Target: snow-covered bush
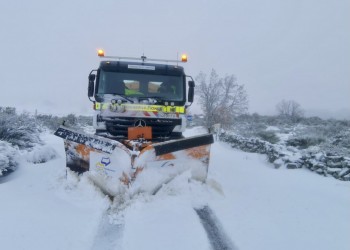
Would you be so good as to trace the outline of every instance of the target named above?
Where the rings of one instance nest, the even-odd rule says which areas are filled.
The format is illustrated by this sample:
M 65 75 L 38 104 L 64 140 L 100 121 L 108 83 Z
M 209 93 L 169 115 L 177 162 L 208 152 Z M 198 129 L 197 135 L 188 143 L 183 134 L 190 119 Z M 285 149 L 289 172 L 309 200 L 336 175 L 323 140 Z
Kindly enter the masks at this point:
M 7 108 L 0 107 L 0 176 L 3 176 L 12 172 L 15 170 L 20 160 L 25 160 L 34 163 L 43 163 L 56 157 L 57 153 L 53 148 L 45 145 L 40 138 L 40 134 L 42 131 L 42 123 L 28 114 L 23 114 L 17 115 L 15 108 L 5 107 Z M 47 119 L 48 122 L 51 119 Z
M 18 152 L 16 149 L 12 147 L 10 143 L 3 141 L 0 140 L 0 176 L 6 175 L 11 172 L 15 170 L 16 166 L 17 166 Z
M 0 112 L 0 140 L 10 142 L 13 146 L 17 146 L 21 149 L 30 148 L 37 144 L 41 142 L 39 135 L 40 130 L 34 119 L 29 116 L 28 114 L 24 114 L 18 115 L 12 113 Z
M 5 175 L 15 170 L 18 164 L 19 160 L 22 156 L 21 155 L 25 152 L 35 151 L 35 146 L 39 146 L 43 144 L 40 138 L 40 133 L 41 131 L 35 119 L 28 114 L 23 114 L 17 115 L 15 109 L 7 107 L 5 108 L 0 108 L 0 175 Z
M 315 146 L 320 144 L 325 141 L 325 139 L 320 137 L 308 136 L 301 136 L 303 137 L 292 138 L 286 141 L 286 145 L 296 147 L 300 149 L 305 149 L 310 147 L 311 146 Z
M 61 125 L 62 125 L 64 121 L 67 125 L 81 127 L 88 126 L 92 126 L 92 116 L 75 116 L 74 114 L 70 114 L 66 116 L 60 117 L 51 115 L 41 114 L 37 114 L 35 118 L 42 126 L 46 127 L 51 130 L 54 131 Z
M 25 160 L 27 160 L 29 162 L 36 164 L 40 163 L 44 163 L 57 157 L 57 152 L 52 147 L 45 145 L 37 145 L 36 147 L 29 151 L 25 153 Z
M 78 124 L 80 124 L 82 126 L 92 126 L 93 124 L 93 120 L 92 116 L 78 116 L 77 118 Z
M 350 149 L 350 131 L 347 131 L 349 132 L 345 133 L 342 135 L 335 136 L 331 142 L 332 144 L 336 146 L 340 146 L 347 149 Z
M 256 134 L 258 137 L 265 141 L 269 142 L 273 144 L 277 143 L 279 140 L 279 139 L 274 131 L 268 131 L 264 130 L 266 131 L 261 131 Z
M 55 130 L 62 124 L 64 119 L 61 117 L 51 115 L 41 114 L 37 114 L 35 118 L 38 123 L 39 123 L 43 126 L 51 130 Z

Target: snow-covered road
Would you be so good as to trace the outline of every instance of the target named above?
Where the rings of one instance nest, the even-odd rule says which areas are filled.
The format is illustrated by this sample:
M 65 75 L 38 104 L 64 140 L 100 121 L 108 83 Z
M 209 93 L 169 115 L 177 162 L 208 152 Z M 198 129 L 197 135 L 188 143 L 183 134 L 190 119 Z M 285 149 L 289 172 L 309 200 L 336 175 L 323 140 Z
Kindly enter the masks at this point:
M 251 250 L 256 249 L 325 249 L 348 249 L 350 242 L 348 235 L 350 231 L 350 183 L 322 177 L 302 169 L 295 170 L 275 169 L 267 163 L 264 156 L 233 150 L 226 144 L 217 142 L 213 145 L 208 184 L 204 185 L 194 181 L 189 182 L 186 173 L 181 175 L 165 186 L 155 195 L 138 194 L 131 197 L 125 197 L 121 203 L 113 203 L 93 186 L 86 177 L 78 178 L 71 173 L 66 180 L 63 141 L 50 135 L 45 135 L 44 140 L 56 150 L 59 157 L 46 163 L 34 165 L 23 161 L 18 170 L 7 181 L 0 184 L 0 243 L 1 249 L 17 250 L 22 249 L 63 249 L 68 250 L 93 249 L 211 249 L 212 244 L 196 210 L 208 206 L 215 216 L 218 226 L 235 248 Z M 190 130 L 188 134 L 196 134 L 197 130 Z

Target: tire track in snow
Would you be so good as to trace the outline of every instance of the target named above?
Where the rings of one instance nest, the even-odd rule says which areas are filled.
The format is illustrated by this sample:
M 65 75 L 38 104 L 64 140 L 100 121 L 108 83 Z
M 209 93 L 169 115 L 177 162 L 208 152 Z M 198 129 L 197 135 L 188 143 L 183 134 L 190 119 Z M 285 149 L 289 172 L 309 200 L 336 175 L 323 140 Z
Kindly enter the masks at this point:
M 124 227 L 124 223 L 120 221 L 115 221 L 114 217 L 113 219 L 113 214 L 109 214 L 107 210 L 106 212 L 102 218 L 99 226 L 98 231 L 95 237 L 91 250 L 109 250 L 122 249 L 122 242 Z
M 213 250 L 237 250 L 230 238 L 227 236 L 223 229 L 223 228 L 213 212 L 208 206 L 204 206 L 203 208 L 197 209 L 199 208 L 194 208 L 194 209 L 199 217 L 202 224 L 207 234 L 210 243 Z

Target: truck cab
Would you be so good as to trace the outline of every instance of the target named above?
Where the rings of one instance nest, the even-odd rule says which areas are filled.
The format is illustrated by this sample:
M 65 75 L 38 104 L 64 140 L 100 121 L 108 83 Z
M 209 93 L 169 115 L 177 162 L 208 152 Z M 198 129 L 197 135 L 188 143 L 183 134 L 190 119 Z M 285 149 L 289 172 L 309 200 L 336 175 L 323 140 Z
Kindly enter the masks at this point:
M 150 63 L 146 63 L 144 57 L 141 62 L 137 61 L 107 60 L 101 61 L 98 69 L 90 72 L 89 79 L 88 97 L 93 98 L 94 108 L 93 124 L 97 135 L 118 139 L 130 139 L 130 128 L 135 127 L 146 127 L 151 129 L 151 134 L 147 139 L 162 141 L 181 138 L 182 134 L 186 127 L 186 109 L 193 100 L 194 84 L 193 80 L 187 81 L 187 77 L 184 71 L 183 67 L 177 65 Z

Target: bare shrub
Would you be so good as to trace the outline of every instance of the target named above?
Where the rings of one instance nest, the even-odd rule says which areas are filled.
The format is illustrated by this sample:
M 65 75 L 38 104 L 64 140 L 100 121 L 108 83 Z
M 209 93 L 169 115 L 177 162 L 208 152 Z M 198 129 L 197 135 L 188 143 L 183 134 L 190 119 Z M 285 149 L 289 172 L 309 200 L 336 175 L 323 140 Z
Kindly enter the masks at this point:
M 239 85 L 235 76 L 234 75 L 230 75 L 223 77 L 219 77 L 213 69 L 208 79 L 205 73 L 200 73 L 196 78 L 199 83 L 199 90 L 196 92 L 199 97 L 199 102 L 203 110 L 205 118 L 205 126 L 209 129 L 215 124 L 220 123 L 223 128 L 230 128 L 233 122 L 233 117 L 246 112 L 248 107 L 248 97 L 243 85 Z
M 277 111 L 279 116 L 289 119 L 294 122 L 298 122 L 299 121 L 301 117 L 303 117 L 304 112 L 301 107 L 300 104 L 293 100 L 281 100 L 283 101 L 279 102 L 276 106 Z

